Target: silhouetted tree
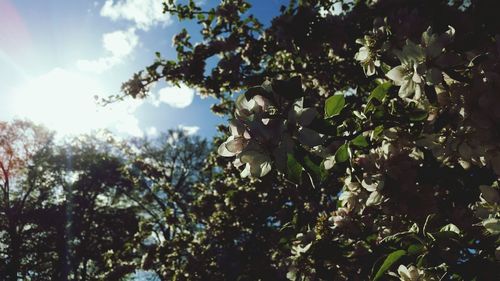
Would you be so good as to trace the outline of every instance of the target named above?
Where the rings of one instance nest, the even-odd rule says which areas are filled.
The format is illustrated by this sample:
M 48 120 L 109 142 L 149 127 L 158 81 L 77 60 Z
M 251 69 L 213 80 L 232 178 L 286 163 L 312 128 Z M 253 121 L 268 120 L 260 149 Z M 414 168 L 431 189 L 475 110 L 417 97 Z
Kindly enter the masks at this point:
M 36 175 L 40 172 L 35 164 L 37 159 L 49 149 L 52 141 L 52 134 L 44 128 L 25 121 L 16 120 L 9 123 L 0 121 L 0 178 L 1 182 L 0 205 L 0 238 L 2 257 L 0 264 L 0 276 L 4 276 L 6 280 L 18 280 L 21 276 L 21 270 L 26 264 L 22 257 L 30 252 L 26 241 L 29 237 L 31 226 L 24 216 L 33 208 L 37 208 L 42 206 L 44 199 L 49 198 L 52 192 L 49 186 L 45 185 L 44 179 Z
M 225 0 L 204 10 L 192 1 L 187 3 L 167 1 L 164 10 L 183 20 L 199 23 L 202 37 L 195 37 L 185 30 L 174 36 L 177 59 L 164 59 L 158 52 L 156 61 L 122 85 L 123 93 L 114 98 L 144 98 L 149 94 L 151 85 L 161 80 L 193 87 L 203 96 L 210 95 L 220 100 L 212 111 L 230 117 L 226 140 L 214 139 L 221 158 L 209 157 L 206 168 L 216 170 L 193 208 L 202 228 L 193 247 L 187 248 L 193 258 L 183 267 L 174 267 L 171 259 L 164 260 L 164 266 L 176 269 L 167 276 L 180 280 L 395 280 L 494 280 L 500 277 L 497 265 L 500 256 L 499 231 L 500 220 L 498 179 L 500 174 L 499 119 L 499 47 L 500 21 L 494 11 L 500 8 L 498 1 L 398 0 L 360 1 L 290 1 L 269 24 L 262 24 L 251 13 L 250 4 L 243 0 Z

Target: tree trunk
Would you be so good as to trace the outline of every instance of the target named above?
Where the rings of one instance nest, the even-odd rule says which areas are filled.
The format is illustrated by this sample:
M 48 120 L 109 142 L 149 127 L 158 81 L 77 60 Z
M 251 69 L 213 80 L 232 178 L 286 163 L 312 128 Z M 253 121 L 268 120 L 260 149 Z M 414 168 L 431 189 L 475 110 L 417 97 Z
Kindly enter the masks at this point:
M 20 264 L 21 256 L 20 252 L 21 248 L 21 238 L 17 230 L 16 224 L 13 219 L 9 218 L 9 224 L 8 233 L 10 239 L 8 249 L 8 261 L 6 271 L 7 279 L 5 280 L 12 281 L 18 281 L 18 275 L 20 268 Z

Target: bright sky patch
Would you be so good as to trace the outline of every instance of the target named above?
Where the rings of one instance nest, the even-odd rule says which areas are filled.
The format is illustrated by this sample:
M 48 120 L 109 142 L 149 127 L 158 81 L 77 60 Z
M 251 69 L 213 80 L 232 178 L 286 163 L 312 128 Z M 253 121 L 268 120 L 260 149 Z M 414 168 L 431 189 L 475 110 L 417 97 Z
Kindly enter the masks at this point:
M 138 125 L 138 121 L 133 114 L 142 101 L 138 100 L 129 100 L 104 107 L 96 106 L 96 101 L 90 93 L 97 93 L 102 91 L 102 87 L 98 81 L 78 73 L 59 68 L 57 68 L 45 74 L 34 78 L 14 90 L 9 96 L 9 107 L 15 109 L 14 116 L 21 118 L 27 117 L 33 121 L 41 123 L 58 132 L 66 134 L 76 134 L 87 133 L 99 128 L 110 128 L 120 132 L 135 136 L 141 136 L 142 132 Z

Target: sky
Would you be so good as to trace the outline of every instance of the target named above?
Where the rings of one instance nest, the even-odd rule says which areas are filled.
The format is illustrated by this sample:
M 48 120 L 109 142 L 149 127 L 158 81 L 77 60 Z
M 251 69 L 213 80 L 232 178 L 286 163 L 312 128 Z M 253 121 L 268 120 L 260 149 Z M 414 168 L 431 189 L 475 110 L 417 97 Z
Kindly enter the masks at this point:
M 215 125 L 226 122 L 224 118 L 219 117 L 210 112 L 210 106 L 217 101 L 211 98 L 201 99 L 193 89 L 183 86 L 175 87 L 166 82 L 159 83 L 152 89 L 148 98 L 143 100 L 129 99 L 103 107 L 96 104 L 95 96 L 103 97 L 119 93 L 121 84 L 138 71 L 153 62 L 157 50 L 166 58 L 175 58 L 175 51 L 172 47 L 172 37 L 184 27 L 194 30 L 193 24 L 179 23 L 176 18 L 162 12 L 161 0 L 102 0 L 98 1 L 80 0 L 0 0 L 0 92 L 0 121 L 7 121 L 15 118 L 28 119 L 46 126 L 61 136 L 87 133 L 99 129 L 108 129 L 120 136 L 148 136 L 153 137 L 170 128 L 184 128 L 187 132 L 211 138 L 216 132 Z M 287 1 L 271 0 L 255 0 L 251 11 L 266 23 L 277 13 L 281 4 Z M 217 2 L 213 0 L 198 0 L 201 5 L 207 7 Z

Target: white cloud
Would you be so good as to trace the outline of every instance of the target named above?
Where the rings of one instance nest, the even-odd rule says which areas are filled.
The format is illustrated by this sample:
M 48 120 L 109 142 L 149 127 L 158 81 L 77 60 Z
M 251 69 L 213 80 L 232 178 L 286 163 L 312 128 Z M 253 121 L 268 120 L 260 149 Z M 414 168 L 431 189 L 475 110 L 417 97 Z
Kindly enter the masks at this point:
M 156 127 L 152 126 L 153 127 L 149 127 L 146 131 L 146 135 L 148 136 L 152 136 L 153 137 L 158 135 L 159 133 Z
M 103 47 L 110 52 L 113 56 L 118 57 L 123 57 L 129 55 L 134 49 L 138 44 L 138 37 L 135 33 L 135 29 L 130 29 L 126 31 L 120 30 L 109 33 L 103 34 Z
M 179 125 L 178 128 L 182 130 L 188 135 L 193 135 L 195 134 L 199 131 L 200 127 L 196 126 L 191 126 Z
M 77 66 L 80 70 L 98 73 L 101 73 L 122 62 L 130 55 L 137 46 L 139 42 L 139 38 L 135 33 L 135 29 L 132 28 L 126 31 L 120 30 L 104 34 L 102 38 L 102 43 L 104 48 L 110 55 L 93 60 L 81 60 L 77 61 Z
M 159 0 L 106 0 L 100 12 L 101 16 L 107 17 L 114 21 L 121 20 L 133 21 L 136 27 L 143 30 L 147 30 L 152 27 L 161 24 L 166 25 L 171 23 L 170 14 L 163 14 L 163 1 Z
M 64 135 L 88 133 L 98 129 L 107 129 L 133 136 L 141 136 L 144 134 L 139 127 L 139 123 L 133 112 L 143 103 L 139 100 L 127 100 L 104 107 L 98 106 L 93 96 L 105 92 L 104 88 L 95 80 L 78 73 L 59 68 L 55 68 L 47 73 L 29 80 L 28 82 L 8 93 L 6 101 L 8 114 L 7 118 L 26 118 L 35 122 L 44 124 L 50 129 Z
M 195 91 L 185 85 L 181 84 L 180 87 L 170 85 L 159 90 L 157 95 L 153 98 L 152 105 L 159 106 L 162 102 L 172 107 L 179 108 L 184 108 L 188 106 L 193 102 Z

